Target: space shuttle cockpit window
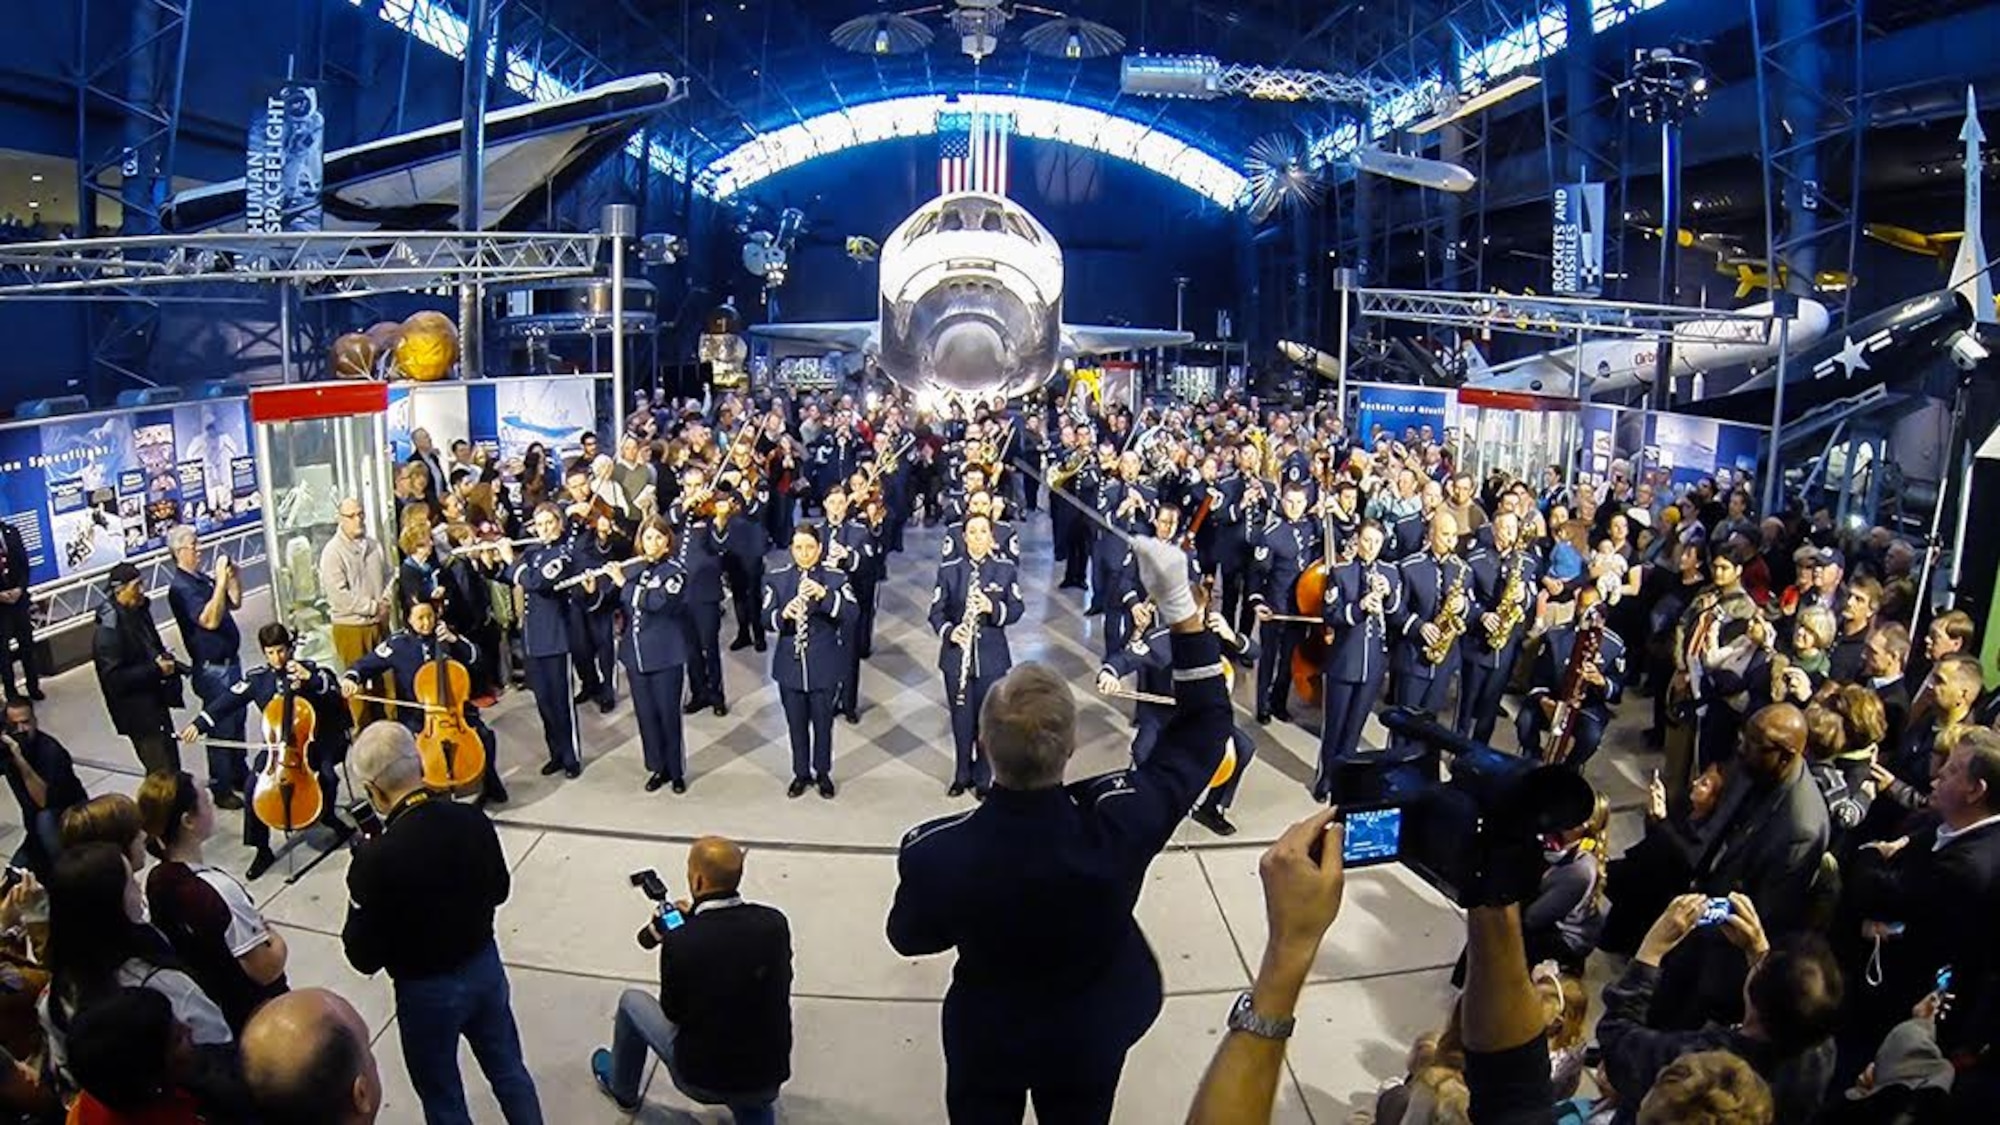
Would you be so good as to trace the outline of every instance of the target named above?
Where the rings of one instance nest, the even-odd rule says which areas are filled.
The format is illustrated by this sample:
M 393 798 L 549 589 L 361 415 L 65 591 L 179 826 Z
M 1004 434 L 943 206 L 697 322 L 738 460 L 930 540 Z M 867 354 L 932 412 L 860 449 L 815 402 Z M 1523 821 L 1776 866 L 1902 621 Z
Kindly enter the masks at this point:
M 999 233 L 1003 231 L 1003 221 L 999 212 L 989 209 L 981 216 L 981 229 L 986 232 Z
M 965 225 L 963 216 L 957 208 L 949 208 L 942 217 L 942 229 L 946 231 L 962 231 Z
M 1030 225 L 1023 221 L 1019 215 L 1011 214 L 1006 216 L 1007 226 L 1016 236 L 1033 245 L 1039 245 L 1041 241 L 1040 237 Z

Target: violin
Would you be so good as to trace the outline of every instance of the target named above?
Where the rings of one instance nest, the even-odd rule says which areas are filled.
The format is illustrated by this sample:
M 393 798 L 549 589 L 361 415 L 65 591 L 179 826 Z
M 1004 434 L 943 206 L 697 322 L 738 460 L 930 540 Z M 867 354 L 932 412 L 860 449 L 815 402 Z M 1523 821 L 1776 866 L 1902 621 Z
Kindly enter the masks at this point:
M 253 786 L 252 809 L 257 818 L 271 828 L 289 833 L 314 825 L 324 813 L 324 798 L 317 778 L 309 767 L 307 750 L 316 732 L 316 712 L 308 701 L 298 698 L 291 678 L 286 674 L 282 691 L 262 709 L 266 762 Z
M 470 675 L 465 665 L 446 656 L 443 641 L 435 634 L 441 623 L 434 625 L 431 640 L 433 659 L 417 670 L 412 690 L 425 713 L 425 726 L 414 735 L 427 786 L 451 793 L 479 782 L 487 766 L 484 744 L 464 718 L 464 702 L 470 693 Z

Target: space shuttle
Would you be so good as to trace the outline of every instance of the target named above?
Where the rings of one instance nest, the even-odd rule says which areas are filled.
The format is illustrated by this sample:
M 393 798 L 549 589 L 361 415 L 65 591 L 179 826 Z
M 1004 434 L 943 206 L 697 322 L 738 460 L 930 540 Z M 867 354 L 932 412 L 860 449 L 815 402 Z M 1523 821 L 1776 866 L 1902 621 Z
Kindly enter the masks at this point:
M 1192 343 L 1192 332 L 1065 324 L 1062 320 L 1064 270 L 1062 250 L 1048 229 L 1018 203 L 996 194 L 961 192 L 942 195 L 918 208 L 879 243 L 879 318 L 870 321 L 775 323 L 751 326 L 750 333 L 790 349 L 867 357 L 897 383 L 912 390 L 965 396 L 1020 395 L 1044 385 L 1066 359 Z
M 1551 396 L 1600 398 L 1650 384 L 1656 372 L 1660 339 L 1659 335 L 1590 339 L 1580 346 L 1563 347 L 1495 366 L 1488 366 L 1475 348 L 1466 349 L 1468 375 L 1465 386 L 1473 389 L 1536 393 Z M 1707 372 L 1773 361 L 1778 354 L 1780 318 L 1763 321 L 1740 319 L 1695 320 L 1674 327 L 1672 338 L 1671 375 L 1675 380 L 1688 379 Z M 1824 304 L 1802 297 L 1788 330 L 1791 348 L 1806 348 L 1825 335 L 1831 318 Z M 1770 301 L 1739 309 L 1740 316 L 1770 317 L 1775 309 Z

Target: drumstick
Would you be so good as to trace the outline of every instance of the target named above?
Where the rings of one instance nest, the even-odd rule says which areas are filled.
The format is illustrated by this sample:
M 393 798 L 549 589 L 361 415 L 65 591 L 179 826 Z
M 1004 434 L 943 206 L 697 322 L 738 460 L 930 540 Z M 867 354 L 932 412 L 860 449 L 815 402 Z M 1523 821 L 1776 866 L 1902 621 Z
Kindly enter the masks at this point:
M 1277 614 L 1273 613 L 1260 620 L 1276 622 L 1304 623 L 1318 625 L 1325 625 L 1329 623 L 1322 618 L 1304 615 L 1297 615 Z

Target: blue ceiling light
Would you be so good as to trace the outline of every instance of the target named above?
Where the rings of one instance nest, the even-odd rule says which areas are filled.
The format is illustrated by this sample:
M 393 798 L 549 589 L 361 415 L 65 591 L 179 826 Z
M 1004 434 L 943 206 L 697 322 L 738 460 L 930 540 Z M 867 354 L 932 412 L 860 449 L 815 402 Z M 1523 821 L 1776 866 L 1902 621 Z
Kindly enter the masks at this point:
M 1187 187 L 1226 209 L 1243 204 L 1247 185 L 1245 175 L 1212 152 L 1153 129 L 1145 123 L 1092 108 L 1034 96 L 985 94 L 958 97 L 953 107 L 1013 117 L 1017 135 L 1078 146 L 1142 166 Z M 901 138 L 934 135 L 939 111 L 947 105 L 945 94 L 898 97 L 843 107 L 761 135 L 714 160 L 697 175 L 697 184 L 723 200 L 775 174 L 814 159 L 859 146 Z

